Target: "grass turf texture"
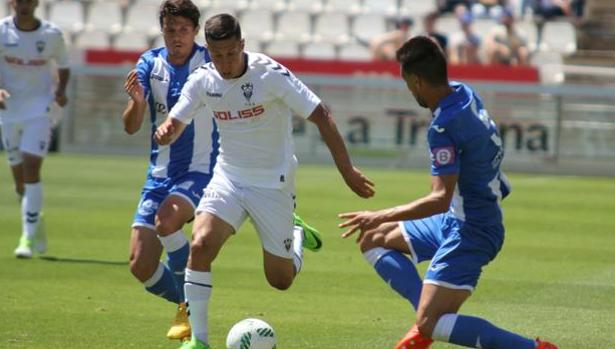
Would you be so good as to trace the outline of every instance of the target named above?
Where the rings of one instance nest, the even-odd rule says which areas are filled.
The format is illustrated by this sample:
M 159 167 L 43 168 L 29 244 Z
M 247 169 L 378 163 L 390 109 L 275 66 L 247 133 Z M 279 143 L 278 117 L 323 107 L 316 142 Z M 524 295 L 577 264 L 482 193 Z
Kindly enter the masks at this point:
M 179 343 L 166 340 L 164 336 L 174 314 L 173 305 L 146 293 L 129 272 L 127 262 L 130 225 L 145 173 L 145 158 L 132 157 L 55 155 L 48 158 L 43 169 L 46 223 L 50 242 L 48 259 L 18 260 L 12 256 L 21 230 L 19 211 L 8 168 L 0 171 L 0 300 L 0 348 L 177 348 Z M 370 200 L 359 199 L 347 189 L 334 167 L 303 166 L 299 169 L 297 183 L 298 211 L 307 222 L 319 228 L 325 237 L 323 250 L 317 254 L 306 252 L 304 269 L 289 291 L 279 292 L 268 286 L 263 274 L 260 245 L 251 225 L 247 223 L 225 247 L 213 267 L 214 288 L 210 311 L 210 336 L 213 348 L 223 348 L 226 333 L 234 323 L 245 317 L 261 317 L 274 326 L 281 349 L 323 348 L 389 349 L 414 321 L 414 314 L 409 305 L 384 284 L 362 258 L 353 240 L 341 240 L 336 213 L 355 210 L 380 208 L 405 202 L 428 192 L 429 178 L 425 171 L 396 171 L 365 168 L 365 173 L 377 183 L 377 196 Z M 589 178 L 512 175 L 513 195 L 504 202 L 507 230 L 506 242 L 498 258 L 485 269 L 478 289 L 462 309 L 462 313 L 484 317 L 502 327 L 530 336 L 541 336 L 555 342 L 563 349 L 615 347 L 615 219 L 615 181 L 611 178 Z M 450 345 L 435 343 L 433 349 L 455 348 Z M 6 154 L 1 154 L 0 162 L 6 163 Z

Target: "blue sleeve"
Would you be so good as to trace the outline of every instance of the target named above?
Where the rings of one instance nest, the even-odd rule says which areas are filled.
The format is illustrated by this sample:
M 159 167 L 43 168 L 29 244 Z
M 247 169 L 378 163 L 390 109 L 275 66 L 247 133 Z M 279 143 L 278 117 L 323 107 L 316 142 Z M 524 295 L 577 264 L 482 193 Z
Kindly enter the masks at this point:
M 153 65 L 153 60 L 151 54 L 147 52 L 141 55 L 136 65 L 137 75 L 138 79 L 142 86 L 144 90 L 144 95 L 147 99 L 151 90 L 150 79 L 149 80 Z
M 460 148 L 452 136 L 454 130 L 450 129 L 450 125 L 442 126 L 432 124 L 428 132 L 428 140 L 430 152 L 431 164 L 431 174 L 435 176 L 459 173 L 460 165 Z

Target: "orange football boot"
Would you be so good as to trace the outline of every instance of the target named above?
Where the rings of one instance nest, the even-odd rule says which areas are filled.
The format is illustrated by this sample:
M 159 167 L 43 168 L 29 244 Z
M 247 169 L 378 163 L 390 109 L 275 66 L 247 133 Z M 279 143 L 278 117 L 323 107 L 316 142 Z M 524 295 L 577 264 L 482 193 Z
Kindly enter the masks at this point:
M 536 339 L 537 345 L 535 349 L 557 349 L 559 348 L 555 345 L 551 343 L 544 341 L 542 341 L 538 338 Z
M 433 340 L 424 336 L 419 332 L 418 328 L 415 324 L 397 344 L 396 343 L 395 349 L 428 349 L 433 342 Z M 546 347 L 544 348 L 536 348 L 539 349 L 548 349 L 551 347 Z

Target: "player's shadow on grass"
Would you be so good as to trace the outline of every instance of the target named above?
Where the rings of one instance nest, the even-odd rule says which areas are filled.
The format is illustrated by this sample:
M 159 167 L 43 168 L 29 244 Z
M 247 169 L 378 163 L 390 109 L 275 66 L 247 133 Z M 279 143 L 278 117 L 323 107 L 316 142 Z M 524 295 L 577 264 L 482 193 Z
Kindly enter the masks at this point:
M 91 264 L 108 265 L 112 265 L 121 266 L 128 265 L 128 261 L 110 261 L 90 259 L 70 258 L 66 258 L 51 256 L 40 256 L 39 258 L 46 261 L 53 262 L 72 263 Z

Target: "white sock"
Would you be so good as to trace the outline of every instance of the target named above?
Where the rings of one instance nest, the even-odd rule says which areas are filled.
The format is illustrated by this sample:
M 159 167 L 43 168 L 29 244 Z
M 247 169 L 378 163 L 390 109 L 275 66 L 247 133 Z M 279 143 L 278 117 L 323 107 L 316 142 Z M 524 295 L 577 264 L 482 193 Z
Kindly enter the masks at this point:
M 26 238 L 30 239 L 34 239 L 37 229 L 39 223 L 40 213 L 42 206 L 43 194 L 41 182 L 36 183 L 26 183 L 25 188 L 24 197 L 22 201 L 22 213 L 23 233 Z
M 456 322 L 458 315 L 456 314 L 443 314 L 437 322 L 432 334 L 432 339 L 434 340 L 448 343 L 452 332 Z
M 303 259 L 303 246 L 304 234 L 303 229 L 299 226 L 294 226 L 293 233 L 294 237 L 293 242 L 293 260 L 295 268 L 295 274 L 299 273 L 302 267 Z
M 186 268 L 184 290 L 188 308 L 189 319 L 192 329 L 192 334 L 204 343 L 208 344 L 208 331 L 207 327 L 208 315 L 208 303 L 211 296 L 212 284 L 211 272 L 204 272 L 196 271 Z
M 184 246 L 188 243 L 188 241 L 183 231 L 181 229 L 171 234 L 166 236 L 158 236 L 163 246 L 167 252 L 173 252 L 178 250 Z
M 159 262 L 158 268 L 156 270 L 150 278 L 144 282 L 143 283 L 144 287 L 148 288 L 151 287 L 157 283 L 162 277 L 164 273 L 164 269 L 165 267 L 163 263 Z
M 381 257 L 391 251 L 390 249 L 386 249 L 382 247 L 375 247 L 371 249 L 364 252 L 363 255 L 366 260 L 370 265 L 375 266 L 375 265 Z

